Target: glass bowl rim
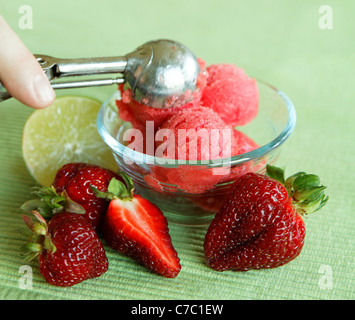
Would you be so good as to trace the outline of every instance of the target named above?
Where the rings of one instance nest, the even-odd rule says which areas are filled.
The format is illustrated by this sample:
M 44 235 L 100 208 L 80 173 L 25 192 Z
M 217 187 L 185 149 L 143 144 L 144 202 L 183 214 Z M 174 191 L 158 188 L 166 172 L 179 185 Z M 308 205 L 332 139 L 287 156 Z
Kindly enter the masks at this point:
M 279 135 L 269 142 L 252 151 L 227 158 L 222 158 L 210 160 L 190 161 L 185 161 L 174 159 L 159 158 L 159 157 L 148 155 L 134 150 L 122 144 L 114 137 L 110 133 L 104 124 L 104 113 L 106 108 L 109 104 L 117 95 L 117 91 L 108 97 L 101 105 L 97 118 L 97 128 L 100 135 L 103 140 L 111 149 L 115 153 L 123 157 L 129 157 L 130 161 L 148 164 L 156 164 L 162 167 L 175 167 L 183 165 L 194 166 L 202 166 L 210 168 L 237 165 L 260 158 L 270 153 L 284 143 L 294 130 L 296 123 L 296 113 L 294 105 L 290 98 L 282 91 L 267 83 L 261 80 L 257 80 L 257 82 L 266 86 L 277 94 L 283 100 L 288 112 L 288 117 L 286 125 Z

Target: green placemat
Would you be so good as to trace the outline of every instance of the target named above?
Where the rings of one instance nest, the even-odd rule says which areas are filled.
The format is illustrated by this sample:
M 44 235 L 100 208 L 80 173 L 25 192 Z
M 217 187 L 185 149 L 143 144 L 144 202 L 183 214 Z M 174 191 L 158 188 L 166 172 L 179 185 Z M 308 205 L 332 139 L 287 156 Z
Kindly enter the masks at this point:
M 23 126 L 31 110 L 13 99 L 0 104 L 0 299 L 355 299 L 355 220 L 353 159 L 355 155 L 354 144 L 355 132 L 353 122 L 355 118 L 354 104 L 355 44 L 353 40 L 355 3 L 350 1 L 328 1 L 327 5 L 332 11 L 333 20 L 325 21 L 322 1 L 238 1 L 186 0 L 120 1 L 106 0 L 94 5 L 82 0 L 72 1 L 65 0 L 49 5 L 43 5 L 44 1 L 34 0 L 29 4 L 33 15 L 32 28 L 24 30 L 20 24 L 22 1 L 15 0 L 2 3 L 2 14 L 32 52 L 64 57 L 110 56 L 125 54 L 146 41 L 159 38 L 170 38 L 183 42 L 209 64 L 225 62 L 237 64 L 252 76 L 268 81 L 288 94 L 296 106 L 298 120 L 295 132 L 284 146 L 278 163 L 286 168 L 287 173 L 305 170 L 320 175 L 331 199 L 322 211 L 306 219 L 307 234 L 304 249 L 297 259 L 285 266 L 271 270 L 251 271 L 244 273 L 228 272 L 218 273 L 208 268 L 204 262 L 203 241 L 207 227 L 189 227 L 170 224 L 172 240 L 181 260 L 182 270 L 176 279 L 165 279 L 151 273 L 133 261 L 107 248 L 110 270 L 100 278 L 84 282 L 72 288 L 59 288 L 48 285 L 40 276 L 37 263 L 31 264 L 33 279 L 31 288 L 21 286 L 23 261 L 18 257 L 18 247 L 23 243 L 16 231 L 22 223 L 18 207 L 30 197 L 29 190 L 34 183 L 27 171 L 21 155 L 21 138 Z M 103 100 L 115 89 L 107 87 L 61 91 L 56 94 L 82 94 Z M 323 29 L 324 25 L 331 22 L 333 28 Z

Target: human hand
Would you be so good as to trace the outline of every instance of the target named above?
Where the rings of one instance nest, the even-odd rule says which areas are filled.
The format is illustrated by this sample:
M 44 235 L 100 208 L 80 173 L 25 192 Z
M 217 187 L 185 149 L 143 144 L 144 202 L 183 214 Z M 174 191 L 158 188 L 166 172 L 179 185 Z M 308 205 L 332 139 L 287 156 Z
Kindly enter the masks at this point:
M 45 74 L 33 55 L 10 27 L 0 14 L 0 79 L 9 94 L 24 104 L 34 108 L 44 108 L 50 105 L 55 98 L 55 94 Z

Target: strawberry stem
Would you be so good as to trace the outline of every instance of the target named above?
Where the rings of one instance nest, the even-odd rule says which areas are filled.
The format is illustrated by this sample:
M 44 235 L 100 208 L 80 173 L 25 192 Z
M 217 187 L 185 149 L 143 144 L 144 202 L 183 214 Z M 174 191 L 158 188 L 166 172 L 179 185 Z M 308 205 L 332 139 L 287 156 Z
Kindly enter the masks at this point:
M 128 200 L 132 200 L 133 196 L 134 188 L 134 184 L 130 177 L 125 173 L 124 172 L 120 172 L 119 174 L 123 181 L 123 182 L 115 178 L 112 178 L 108 186 L 107 192 L 103 192 L 92 186 L 90 186 L 96 196 L 110 201 L 111 200 L 115 199 Z
M 28 242 L 23 245 L 20 249 L 21 249 L 23 253 L 22 255 L 25 261 L 29 261 L 36 257 L 40 253 L 44 250 L 46 250 L 52 253 L 56 252 L 56 248 L 51 240 L 49 235 L 46 221 L 41 214 L 37 211 L 32 210 L 31 213 L 36 220 L 37 221 L 33 221 L 32 218 L 26 215 L 22 215 L 24 221 L 27 227 L 31 230 L 31 234 Z
M 299 172 L 291 176 L 285 180 L 284 175 L 284 170 L 275 166 L 267 165 L 266 174 L 270 177 L 278 181 L 284 185 L 290 197 L 292 198 L 294 207 L 299 214 L 304 215 L 315 212 L 322 208 L 328 201 L 329 197 L 324 194 L 326 187 L 320 184 L 320 180 L 318 176 L 314 174 L 308 174 L 304 172 Z
M 59 196 L 53 186 L 51 187 L 33 188 L 33 194 L 37 196 L 37 198 L 26 201 L 20 208 L 22 210 L 26 212 L 30 212 L 34 210 L 39 212 L 45 219 L 50 219 L 55 214 L 63 211 L 76 213 L 81 214 L 86 213 L 82 206 L 71 200 L 64 190 Z

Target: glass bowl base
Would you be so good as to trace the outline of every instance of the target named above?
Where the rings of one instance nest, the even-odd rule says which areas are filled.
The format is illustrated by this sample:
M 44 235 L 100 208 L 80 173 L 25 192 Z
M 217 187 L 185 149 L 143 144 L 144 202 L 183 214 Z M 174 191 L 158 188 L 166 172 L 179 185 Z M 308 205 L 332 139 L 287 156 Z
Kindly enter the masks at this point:
M 175 224 L 187 226 L 208 226 L 211 222 L 214 217 L 214 216 L 216 214 L 212 213 L 210 215 L 200 216 L 186 216 L 179 214 L 181 213 L 176 213 L 165 211 L 163 211 L 164 215 L 167 219 L 169 224 Z

